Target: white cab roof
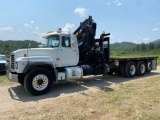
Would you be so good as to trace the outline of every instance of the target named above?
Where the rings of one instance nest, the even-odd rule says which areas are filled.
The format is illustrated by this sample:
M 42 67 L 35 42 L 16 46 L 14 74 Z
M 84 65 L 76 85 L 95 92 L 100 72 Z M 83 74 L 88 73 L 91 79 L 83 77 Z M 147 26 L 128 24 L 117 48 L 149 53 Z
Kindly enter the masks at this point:
M 65 31 L 55 31 L 57 32 L 49 31 L 51 32 L 47 32 L 43 37 L 43 38 L 47 38 L 48 36 L 57 35 L 70 35 L 70 33 Z

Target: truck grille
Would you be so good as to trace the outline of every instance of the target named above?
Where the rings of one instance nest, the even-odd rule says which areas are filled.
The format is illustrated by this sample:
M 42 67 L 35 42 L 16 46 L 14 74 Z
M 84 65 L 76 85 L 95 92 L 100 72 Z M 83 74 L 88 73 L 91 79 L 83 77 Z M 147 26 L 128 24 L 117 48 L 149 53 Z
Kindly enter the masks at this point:
M 11 64 L 11 68 L 15 69 L 14 68 L 14 55 L 11 55 L 11 62 L 10 60 Z

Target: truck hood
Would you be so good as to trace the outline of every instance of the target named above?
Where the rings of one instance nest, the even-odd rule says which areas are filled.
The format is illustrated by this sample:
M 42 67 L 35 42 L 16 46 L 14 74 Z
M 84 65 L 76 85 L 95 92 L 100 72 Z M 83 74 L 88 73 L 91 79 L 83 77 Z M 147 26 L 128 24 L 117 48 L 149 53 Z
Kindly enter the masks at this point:
M 30 58 L 35 57 L 43 57 L 41 56 L 47 57 L 54 58 L 56 54 L 58 48 L 31 48 L 27 49 L 20 49 L 13 52 L 12 53 L 14 56 L 16 60 L 16 58 L 20 58 L 24 57 L 24 54 L 26 54 L 26 56 Z

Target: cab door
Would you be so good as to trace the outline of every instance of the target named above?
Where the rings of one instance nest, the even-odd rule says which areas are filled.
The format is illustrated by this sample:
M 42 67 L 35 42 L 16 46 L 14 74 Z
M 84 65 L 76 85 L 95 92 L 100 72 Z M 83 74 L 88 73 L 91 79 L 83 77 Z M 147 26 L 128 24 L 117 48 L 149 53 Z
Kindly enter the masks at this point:
M 76 48 L 72 47 L 71 46 L 71 40 L 70 36 L 62 36 L 61 41 L 61 64 L 65 66 L 73 65 L 77 65 L 77 57 L 78 53 L 76 52 L 78 52 Z

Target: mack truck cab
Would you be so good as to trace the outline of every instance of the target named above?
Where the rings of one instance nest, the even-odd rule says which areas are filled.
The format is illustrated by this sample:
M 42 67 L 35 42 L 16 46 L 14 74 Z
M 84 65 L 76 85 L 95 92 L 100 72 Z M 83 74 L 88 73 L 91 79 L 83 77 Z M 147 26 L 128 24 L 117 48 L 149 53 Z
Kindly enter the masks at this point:
M 18 82 L 23 85 L 24 85 L 25 88 L 30 94 L 37 95 L 45 94 L 49 90 L 53 83 L 53 82 L 58 83 L 58 80 L 62 80 L 60 81 L 67 80 L 78 79 L 82 78 L 83 74 L 83 70 L 79 66 L 75 66 L 78 64 L 79 60 L 79 52 L 77 39 L 75 34 L 71 34 L 68 32 L 63 32 L 60 28 L 55 32 L 49 32 L 42 38 L 45 38 L 45 45 L 41 46 L 41 48 L 30 48 L 18 50 L 11 53 L 10 63 L 9 67 L 9 79 L 14 82 Z
M 72 66 L 77 65 L 77 64 L 79 60 L 79 52 L 76 36 L 74 34 L 70 34 L 67 32 L 63 32 L 60 28 L 56 31 L 58 32 L 49 32 L 43 37 L 46 38 L 46 45 L 44 45 L 48 48 L 53 49 L 54 52 L 55 50 L 55 54 L 54 54 L 52 59 L 56 62 L 54 63 L 56 67 Z

